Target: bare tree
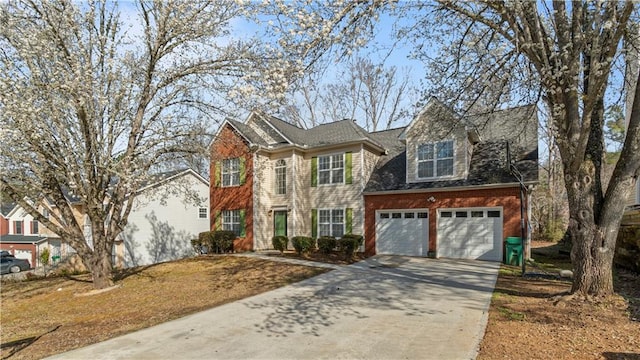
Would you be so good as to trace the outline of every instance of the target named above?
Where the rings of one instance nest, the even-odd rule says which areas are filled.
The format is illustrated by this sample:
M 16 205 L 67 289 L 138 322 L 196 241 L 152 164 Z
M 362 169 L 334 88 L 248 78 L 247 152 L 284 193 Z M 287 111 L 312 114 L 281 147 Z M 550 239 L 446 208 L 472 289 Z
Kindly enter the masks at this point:
M 461 101 L 466 110 L 478 104 L 483 108 L 492 108 L 501 103 L 540 98 L 549 110 L 551 122 L 563 167 L 563 172 L 569 205 L 569 227 L 573 245 L 571 255 L 574 268 L 573 293 L 585 295 L 607 295 L 613 292 L 612 267 L 617 233 L 625 203 L 640 174 L 640 89 L 635 88 L 625 142 L 609 183 L 605 187 L 602 177 L 602 164 L 605 150 L 603 131 L 606 93 L 622 92 L 626 89 L 611 76 L 621 60 L 620 54 L 625 36 L 637 36 L 637 32 L 627 30 L 638 22 L 637 5 L 631 1 L 556 1 L 552 3 L 529 1 L 475 1 L 463 2 L 442 0 L 434 3 L 405 3 L 405 14 L 415 21 L 407 32 L 416 34 L 416 51 L 428 54 L 430 42 L 444 45 L 442 54 L 454 54 L 448 58 L 424 57 L 442 64 L 440 72 L 432 75 L 449 84 L 448 95 Z M 299 38 L 296 53 L 302 52 L 312 59 L 338 48 L 346 52 L 361 44 L 362 34 L 357 32 L 361 24 L 370 25 L 381 11 L 394 6 L 385 1 L 339 3 L 324 7 L 320 4 L 288 4 L 292 15 L 308 13 L 312 9 L 322 15 L 315 17 L 290 17 L 291 35 L 301 29 L 318 28 L 321 36 L 314 32 Z M 297 40 L 290 35 L 285 42 L 289 46 Z M 638 82 L 637 75 L 631 82 Z
M 207 130 L 227 104 L 216 101 L 233 90 L 243 91 L 243 87 L 255 87 L 257 79 L 272 81 L 272 89 L 282 85 L 282 72 L 266 72 L 275 56 L 258 54 L 260 47 L 253 41 L 238 42 L 229 37 L 230 21 L 246 14 L 247 9 L 233 1 L 161 2 L 140 1 L 136 3 L 138 18 L 129 18 L 129 28 L 114 2 L 92 1 L 77 3 L 66 0 L 37 1 L 17 0 L 0 4 L 0 133 L 2 144 L 0 184 L 5 192 L 45 226 L 70 243 L 92 274 L 96 289 L 111 286 L 111 255 L 114 241 L 126 226 L 136 190 L 148 180 L 151 170 L 200 151 Z M 44 197 L 54 204 L 57 210 L 48 217 L 37 211 L 37 205 Z M 90 237 L 83 234 L 85 220 L 90 226 Z
M 395 124 L 402 123 L 410 118 L 413 114 L 413 107 L 417 99 L 416 93 L 410 85 L 410 79 L 406 68 L 401 74 L 396 66 L 386 67 L 382 64 L 376 64 L 368 58 L 357 57 L 343 64 L 343 70 L 337 71 L 336 81 L 323 81 L 323 72 L 311 72 L 292 89 L 291 94 L 287 99 L 288 104 L 283 107 L 282 114 L 292 122 L 307 127 L 311 127 L 324 123 L 345 119 L 353 119 L 369 131 L 374 131 L 391 128 Z

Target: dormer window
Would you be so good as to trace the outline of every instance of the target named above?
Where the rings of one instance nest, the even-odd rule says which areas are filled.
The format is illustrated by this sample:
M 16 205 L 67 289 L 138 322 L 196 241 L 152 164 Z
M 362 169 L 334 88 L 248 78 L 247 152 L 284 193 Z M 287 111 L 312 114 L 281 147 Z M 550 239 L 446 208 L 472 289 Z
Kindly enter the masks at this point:
M 448 140 L 439 142 L 422 144 L 417 147 L 417 177 L 420 179 L 424 179 L 451 176 L 453 175 L 454 163 L 454 140 Z

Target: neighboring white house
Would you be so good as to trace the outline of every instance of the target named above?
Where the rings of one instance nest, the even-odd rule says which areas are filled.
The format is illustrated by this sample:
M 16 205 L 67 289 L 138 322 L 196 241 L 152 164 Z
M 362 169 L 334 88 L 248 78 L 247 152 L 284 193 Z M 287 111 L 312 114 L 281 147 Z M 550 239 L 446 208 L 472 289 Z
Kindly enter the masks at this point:
M 209 201 L 209 184 L 207 180 L 191 169 L 158 174 L 153 182 L 139 190 L 134 200 L 134 205 L 128 219 L 128 224 L 115 246 L 114 257 L 114 265 L 118 266 L 127 267 L 146 265 L 173 260 L 193 255 L 194 251 L 191 244 L 191 240 L 197 238 L 199 233 L 210 229 L 210 223 L 208 211 Z

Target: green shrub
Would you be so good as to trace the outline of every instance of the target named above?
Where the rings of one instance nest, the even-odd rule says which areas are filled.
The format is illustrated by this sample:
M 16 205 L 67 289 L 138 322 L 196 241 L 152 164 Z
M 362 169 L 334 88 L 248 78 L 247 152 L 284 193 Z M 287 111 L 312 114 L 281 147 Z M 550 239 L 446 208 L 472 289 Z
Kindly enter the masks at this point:
M 292 244 L 294 248 L 299 255 L 303 253 L 307 253 L 315 247 L 314 240 L 313 238 L 304 236 L 296 236 L 291 239 Z
M 201 254 L 202 252 L 202 246 L 203 244 L 199 237 L 198 239 L 193 239 L 191 240 L 191 244 L 193 249 L 196 254 Z
M 342 236 L 342 239 L 348 238 L 353 239 L 357 241 L 357 248 L 363 245 L 364 239 L 365 238 L 361 235 L 353 234 L 346 234 Z
M 211 237 L 212 241 L 209 246 L 209 250 L 215 253 L 224 253 L 233 252 L 233 243 L 237 236 L 233 231 L 219 230 L 213 232 Z
M 339 251 L 343 253 L 346 259 L 350 259 L 354 256 L 355 251 L 359 246 L 359 241 L 357 238 L 349 237 L 343 237 L 338 241 L 338 245 Z
M 335 238 L 331 236 L 323 236 L 317 239 L 317 245 L 320 252 L 324 254 L 328 254 L 333 250 L 334 250 L 337 244 L 337 242 Z
M 282 253 L 287 249 L 289 239 L 285 236 L 274 236 L 272 239 L 272 244 L 274 248 Z

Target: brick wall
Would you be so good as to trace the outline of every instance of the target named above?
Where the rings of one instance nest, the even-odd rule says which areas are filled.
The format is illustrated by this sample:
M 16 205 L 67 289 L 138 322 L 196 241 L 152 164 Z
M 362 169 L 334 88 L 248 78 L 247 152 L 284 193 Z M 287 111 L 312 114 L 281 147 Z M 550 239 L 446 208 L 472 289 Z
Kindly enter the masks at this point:
M 210 226 L 211 230 L 215 230 L 215 216 L 223 210 L 245 210 L 245 237 L 237 238 L 234 242 L 234 249 L 237 251 L 247 251 L 253 249 L 253 155 L 250 150 L 247 142 L 238 134 L 233 129 L 230 125 L 226 125 L 220 132 L 218 137 L 211 146 L 210 181 Z M 225 159 L 236 158 L 241 157 L 245 159 L 245 181 L 241 186 L 222 187 L 221 184 L 216 184 L 216 164 Z
M 521 236 L 519 186 L 510 188 L 490 189 L 424 193 L 380 195 L 365 195 L 365 254 L 370 256 L 375 254 L 375 211 L 383 209 L 429 208 L 429 251 L 436 251 L 437 209 L 442 208 L 498 207 L 503 207 L 503 238 L 510 236 Z M 435 202 L 428 201 L 430 197 L 435 198 Z

